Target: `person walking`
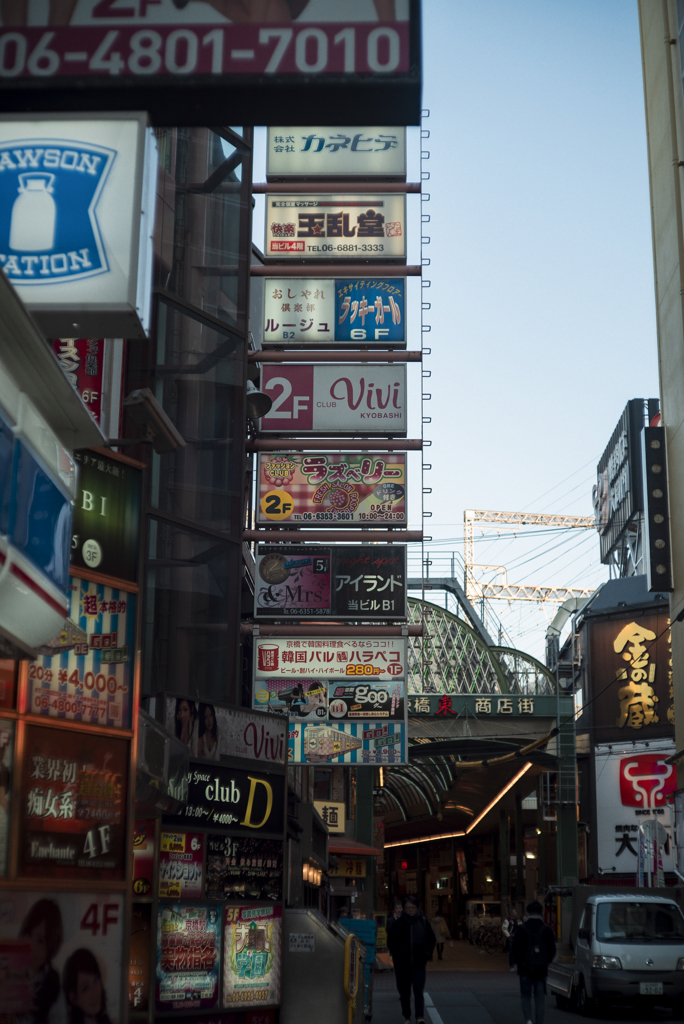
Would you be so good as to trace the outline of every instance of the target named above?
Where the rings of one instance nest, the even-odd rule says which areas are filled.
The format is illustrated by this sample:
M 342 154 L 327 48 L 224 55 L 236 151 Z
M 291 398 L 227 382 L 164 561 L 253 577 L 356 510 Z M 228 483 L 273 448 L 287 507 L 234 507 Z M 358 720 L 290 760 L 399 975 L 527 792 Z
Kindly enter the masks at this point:
M 432 957 L 436 942 L 435 934 L 429 922 L 421 913 L 416 896 L 410 895 L 403 900 L 403 910 L 401 916 L 390 924 L 387 937 L 388 949 L 393 961 L 396 982 L 405 1024 L 411 1024 L 411 988 L 414 996 L 416 1024 L 424 1024 L 424 1000 L 423 993 L 426 977 L 426 964 Z
M 442 960 L 445 941 L 451 938 L 448 926 L 446 921 L 439 911 L 433 917 L 430 923 L 436 938 L 436 947 L 438 960 Z
M 533 1024 L 532 1013 L 532 996 L 534 995 L 535 1009 L 534 1024 L 543 1024 L 545 1009 L 546 979 L 548 967 L 556 955 L 556 944 L 553 930 L 543 922 L 543 909 L 540 901 L 534 900 L 527 905 L 527 912 L 524 922 L 517 927 L 512 946 L 512 958 L 517 967 L 520 980 L 521 1001 L 524 1020 L 528 1024 Z
M 509 918 L 505 919 L 502 925 L 502 931 L 507 939 L 507 943 L 509 955 L 509 971 L 514 973 L 516 969 L 512 953 L 514 937 L 520 925 L 517 910 L 514 906 L 510 912 Z

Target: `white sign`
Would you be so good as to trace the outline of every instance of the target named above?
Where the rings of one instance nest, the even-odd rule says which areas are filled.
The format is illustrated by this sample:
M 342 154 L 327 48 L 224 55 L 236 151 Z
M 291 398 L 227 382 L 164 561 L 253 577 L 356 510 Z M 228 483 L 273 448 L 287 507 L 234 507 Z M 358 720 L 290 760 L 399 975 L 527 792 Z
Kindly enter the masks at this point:
M 266 232 L 264 253 L 266 257 L 300 260 L 305 257 L 314 260 L 342 259 L 367 260 L 406 259 L 406 204 L 404 195 L 376 194 L 363 195 L 296 195 L 278 194 L 266 196 Z
M 149 328 L 156 173 L 156 144 L 145 114 L 100 114 L 96 119 L 83 116 L 8 115 L 0 119 L 0 266 L 47 336 L 119 336 L 144 339 Z
M 664 762 L 674 751 L 674 741 L 663 740 L 627 746 L 623 749 L 612 743 L 612 751 L 607 744 L 598 745 L 596 751 L 598 868 L 601 874 L 636 874 L 637 866 L 639 826 L 653 820 L 663 825 L 668 837 L 663 853 L 663 864 L 665 872 L 674 870 L 672 838 L 671 808 L 666 799 L 676 788 L 676 768 Z
M 289 933 L 289 952 L 293 953 L 311 953 L 315 952 L 315 935 L 312 933 Z
M 376 177 L 384 179 L 406 178 L 406 130 L 402 127 L 285 127 L 287 128 L 268 128 L 267 177 L 281 179 L 291 177 L 342 179 L 348 177 Z
M 347 679 L 351 682 L 361 681 L 369 676 L 378 681 L 406 678 L 407 640 L 403 638 L 328 638 L 306 639 L 282 638 L 255 639 L 254 680 L 277 678 L 287 679 L 296 678 L 302 683 L 308 678 Z
M 406 393 L 406 365 L 370 364 L 359 366 L 332 364 L 298 364 L 268 365 L 262 367 L 261 388 L 273 401 L 272 409 L 259 421 L 262 432 L 295 435 L 307 434 L 352 433 L 404 436 L 407 430 Z
M 263 344 L 287 347 L 345 345 L 368 345 L 405 347 L 406 339 L 405 278 L 379 278 L 372 275 L 364 278 L 315 279 L 271 278 L 264 279 Z

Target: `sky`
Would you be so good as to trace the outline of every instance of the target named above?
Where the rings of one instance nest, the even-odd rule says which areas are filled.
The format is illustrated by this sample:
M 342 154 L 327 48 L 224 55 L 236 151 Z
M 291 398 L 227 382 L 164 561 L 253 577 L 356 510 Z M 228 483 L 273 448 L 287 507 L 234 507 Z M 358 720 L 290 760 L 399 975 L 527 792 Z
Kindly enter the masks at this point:
M 424 120 L 428 201 L 421 204 L 432 220 L 422 228 L 431 241 L 422 251 L 431 261 L 424 275 L 432 284 L 422 295 L 432 308 L 424 313 L 432 355 L 423 363 L 432 373 L 424 388 L 433 398 L 426 404 L 429 471 L 423 482 L 433 490 L 427 497 L 430 573 L 446 575 L 454 552 L 456 572 L 463 554 L 463 513 L 466 508 L 590 515 L 596 465 L 629 398 L 658 396 L 656 334 L 647 160 L 637 5 L 633 0 L 423 0 Z M 476 545 L 476 562 L 506 566 L 509 583 L 594 587 L 608 576 L 599 560 L 598 537 L 592 530 L 542 532 L 524 527 L 514 537 L 489 531 Z M 505 639 L 543 659 L 544 630 L 556 606 L 491 600 L 487 609 L 502 621 Z M 409 133 L 409 167 L 415 174 L 419 141 L 415 130 Z M 419 204 L 411 207 L 415 258 Z M 420 346 L 416 315 L 411 347 Z M 420 303 L 416 289 L 408 302 Z

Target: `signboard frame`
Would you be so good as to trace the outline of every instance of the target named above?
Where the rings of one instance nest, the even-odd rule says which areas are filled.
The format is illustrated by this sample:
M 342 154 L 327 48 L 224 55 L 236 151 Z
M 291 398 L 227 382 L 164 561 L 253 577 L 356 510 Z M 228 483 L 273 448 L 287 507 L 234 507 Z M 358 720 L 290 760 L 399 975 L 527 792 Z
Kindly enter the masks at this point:
M 212 68 L 222 52 L 231 74 L 199 74 L 188 67 L 184 49 L 173 57 L 180 70 L 174 75 L 166 74 L 168 38 L 172 30 L 188 33 L 196 27 L 182 14 L 174 24 L 152 26 L 162 37 L 157 49 L 161 59 L 151 75 L 142 61 L 139 74 L 121 76 L 106 65 L 116 47 L 103 48 L 108 30 L 117 28 L 127 50 L 119 48 L 119 60 L 128 67 L 134 25 L 121 34 L 121 19 L 103 26 L 102 30 L 67 28 L 63 39 L 57 38 L 57 58 L 65 51 L 85 51 L 85 62 L 72 62 L 73 76 L 49 75 L 54 58 L 31 65 L 38 68 L 34 78 L 8 77 L 2 86 L 4 105 L 20 112 L 39 108 L 46 111 L 90 110 L 148 110 L 155 126 L 223 124 L 227 108 L 232 110 L 235 120 L 243 124 L 276 124 L 280 120 L 291 120 L 290 109 L 306 109 L 311 121 L 328 124 L 347 121 L 351 110 L 362 109 L 369 119 L 389 125 L 419 125 L 421 105 L 421 0 L 409 0 L 409 22 L 400 34 L 400 46 L 389 40 L 369 51 L 369 39 L 374 31 L 397 27 L 384 22 L 302 22 L 301 14 L 293 26 L 203 23 L 203 30 L 221 30 L 221 38 L 204 47 Z M 322 57 L 311 50 L 309 35 L 313 28 L 326 36 L 326 48 L 334 62 L 331 72 L 321 73 L 317 67 Z M 20 30 L 28 59 L 45 35 L 45 27 Z M 345 72 L 347 48 L 343 41 L 354 32 L 352 50 L 354 67 L 358 57 L 359 71 Z M 83 73 L 101 50 L 103 55 L 100 75 Z M 383 60 L 387 65 L 398 57 L 397 71 L 382 70 Z M 333 38 L 341 31 L 348 33 L 338 45 Z M 257 64 L 257 73 L 247 73 L 250 61 Z M 378 70 L 367 63 L 369 52 Z M 385 52 L 391 44 L 395 52 Z
M 333 128 L 312 126 L 306 127 L 288 126 L 267 128 L 267 181 L 288 181 L 363 180 L 406 181 L 406 127 L 386 126 L 367 126 L 363 128 L 346 126 Z M 297 149 L 298 141 L 304 142 L 304 147 Z M 395 139 L 396 145 L 391 145 L 390 136 Z
M 378 189 L 362 195 L 356 193 L 318 194 L 314 190 L 309 194 L 268 193 L 266 200 L 264 258 L 267 262 L 301 260 L 309 262 L 333 261 L 374 261 L 407 263 L 407 210 L 406 195 L 399 193 L 383 193 L 381 184 Z
M 601 563 L 607 564 L 611 563 L 611 555 L 620 542 L 635 514 L 643 510 L 642 459 L 641 433 L 644 426 L 645 399 L 632 399 L 627 404 L 597 466 L 597 481 L 593 488 L 592 497 L 600 543 Z

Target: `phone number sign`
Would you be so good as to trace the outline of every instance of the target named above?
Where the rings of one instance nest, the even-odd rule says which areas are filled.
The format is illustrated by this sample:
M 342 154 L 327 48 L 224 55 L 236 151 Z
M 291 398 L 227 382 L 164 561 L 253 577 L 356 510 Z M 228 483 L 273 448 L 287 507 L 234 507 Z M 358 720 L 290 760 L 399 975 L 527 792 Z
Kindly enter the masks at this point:
M 265 256 L 283 259 L 300 259 L 304 257 L 315 260 L 340 259 L 406 259 L 406 204 L 404 196 L 391 194 L 305 196 L 284 194 L 270 196 L 267 201 L 266 220 Z

